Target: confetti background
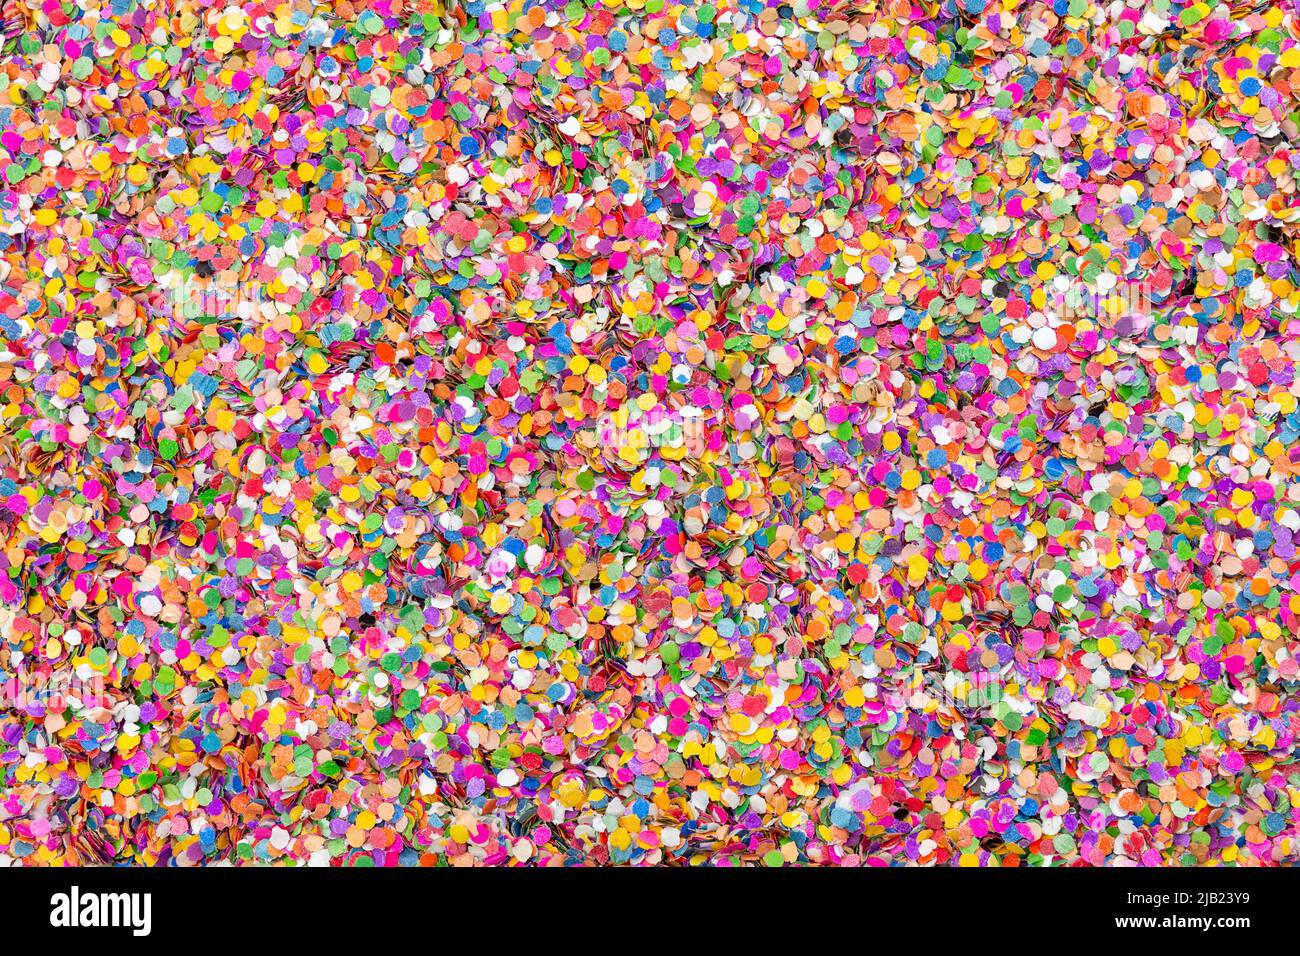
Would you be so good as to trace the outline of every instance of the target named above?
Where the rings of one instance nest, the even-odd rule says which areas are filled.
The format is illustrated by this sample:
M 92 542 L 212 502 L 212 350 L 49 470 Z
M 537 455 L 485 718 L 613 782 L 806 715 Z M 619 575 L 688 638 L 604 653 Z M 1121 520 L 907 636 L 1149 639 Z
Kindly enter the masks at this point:
M 0 84 L 0 853 L 8 864 L 606 865 L 1277 865 L 1297 862 L 1300 611 L 1300 326 L 1298 320 L 1300 21 L 1289 3 L 1064 0 L 459 2 L 4 0 Z

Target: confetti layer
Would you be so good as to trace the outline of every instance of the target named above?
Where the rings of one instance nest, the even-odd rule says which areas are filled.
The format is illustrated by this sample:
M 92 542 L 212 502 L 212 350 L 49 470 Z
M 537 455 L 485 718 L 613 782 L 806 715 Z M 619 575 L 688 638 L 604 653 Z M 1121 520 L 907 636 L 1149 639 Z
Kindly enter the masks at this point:
M 1280 865 L 1298 861 L 1300 696 L 1299 198 L 1300 22 L 1290 4 L 1130 0 L 454 1 L 4 0 L 0 74 L 0 851 L 6 863 L 417 865 Z

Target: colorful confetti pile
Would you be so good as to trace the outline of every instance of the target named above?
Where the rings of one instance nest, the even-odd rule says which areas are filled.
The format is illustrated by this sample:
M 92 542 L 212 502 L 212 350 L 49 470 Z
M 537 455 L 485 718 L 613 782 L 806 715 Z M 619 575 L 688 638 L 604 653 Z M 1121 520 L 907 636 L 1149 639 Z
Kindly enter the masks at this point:
M 1300 19 L 1289 3 L 1162 0 L 286 0 L 4 0 L 0 88 L 0 855 L 15 864 L 605 865 L 1282 865 L 1300 860 L 1300 406 L 1300 196 Z

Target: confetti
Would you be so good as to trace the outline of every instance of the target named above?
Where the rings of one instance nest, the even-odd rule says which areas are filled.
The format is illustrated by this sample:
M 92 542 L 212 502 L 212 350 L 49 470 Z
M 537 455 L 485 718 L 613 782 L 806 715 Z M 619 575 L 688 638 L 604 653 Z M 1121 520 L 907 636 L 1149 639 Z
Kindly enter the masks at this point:
M 1169 0 L 744 0 L 683 4 L 668 0 L 6 1 L 0 56 L 0 855 L 21 865 L 87 864 L 925 866 L 1285 865 L 1300 859 L 1300 643 L 1300 274 L 1300 22 L 1290 4 Z

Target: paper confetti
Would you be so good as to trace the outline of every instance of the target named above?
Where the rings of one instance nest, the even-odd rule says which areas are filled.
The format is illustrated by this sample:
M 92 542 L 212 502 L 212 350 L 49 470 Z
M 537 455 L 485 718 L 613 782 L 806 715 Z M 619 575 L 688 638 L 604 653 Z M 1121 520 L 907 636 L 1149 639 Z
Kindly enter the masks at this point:
M 1300 19 L 1290 3 L 1061 0 L 581 0 L 232 0 L 4 0 L 0 81 L 0 857 L 17 864 L 948 866 L 1276 865 L 1300 863 L 1300 382 L 1300 196 Z

